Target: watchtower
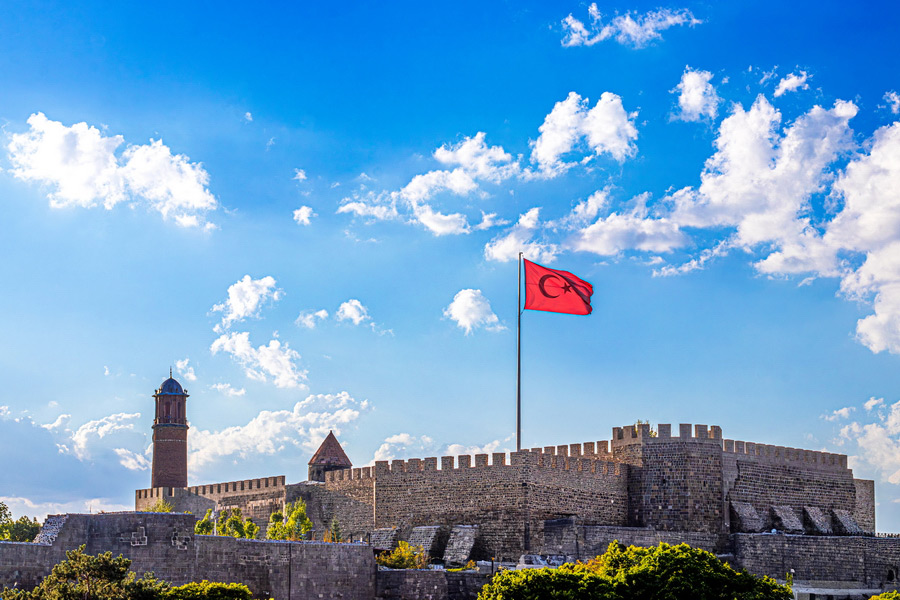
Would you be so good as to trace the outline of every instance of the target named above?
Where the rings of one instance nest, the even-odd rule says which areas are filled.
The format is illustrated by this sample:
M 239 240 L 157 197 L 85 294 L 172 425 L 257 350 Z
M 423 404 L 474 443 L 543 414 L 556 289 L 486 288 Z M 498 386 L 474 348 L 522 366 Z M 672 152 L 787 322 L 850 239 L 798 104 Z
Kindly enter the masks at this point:
M 187 391 L 172 376 L 170 368 L 170 377 L 162 383 L 153 396 L 155 400 L 155 417 L 153 427 L 153 451 L 151 488 L 164 487 L 182 488 L 187 486 L 187 435 L 189 427 L 186 418 L 186 407 Z
M 309 462 L 308 477 L 309 481 L 317 481 L 324 482 L 326 473 L 332 471 L 352 468 L 352 464 L 331 430 L 328 435 Z

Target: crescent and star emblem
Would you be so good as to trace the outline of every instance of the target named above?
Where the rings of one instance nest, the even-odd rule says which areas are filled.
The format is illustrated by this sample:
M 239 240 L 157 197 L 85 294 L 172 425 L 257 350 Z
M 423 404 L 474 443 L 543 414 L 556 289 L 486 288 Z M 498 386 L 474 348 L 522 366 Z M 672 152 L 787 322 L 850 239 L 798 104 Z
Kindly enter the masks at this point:
M 553 274 L 548 274 L 542 276 L 539 281 L 538 286 L 541 292 L 545 297 L 552 298 L 557 298 L 560 294 L 555 295 L 549 294 L 545 287 L 546 280 L 550 278 L 562 279 L 558 276 Z M 572 291 L 571 285 L 567 282 L 564 281 L 564 284 L 561 289 L 565 293 Z

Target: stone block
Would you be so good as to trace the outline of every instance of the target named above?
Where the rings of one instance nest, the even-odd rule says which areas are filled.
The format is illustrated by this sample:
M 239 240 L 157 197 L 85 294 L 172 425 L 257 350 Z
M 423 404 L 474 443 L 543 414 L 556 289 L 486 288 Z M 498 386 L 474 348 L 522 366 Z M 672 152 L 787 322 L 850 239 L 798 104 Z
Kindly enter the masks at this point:
M 763 531 L 766 525 L 764 520 L 750 503 L 742 502 L 731 502 L 731 526 L 732 532 L 745 533 L 754 533 Z
M 833 535 L 833 529 L 829 517 L 821 508 L 808 506 L 803 507 L 804 524 L 807 533 L 819 535 Z
M 859 526 L 850 511 L 842 509 L 832 509 L 834 531 L 839 535 L 862 535 L 863 531 Z
M 370 545 L 377 550 L 392 550 L 396 547 L 398 539 L 398 530 L 395 528 L 382 528 L 373 530 L 370 537 Z
M 408 543 L 412 546 L 422 546 L 426 554 L 430 557 L 434 558 L 443 556 L 447 544 L 449 531 L 445 527 L 437 526 L 421 526 L 413 528 L 409 536 Z
M 479 527 L 476 525 L 457 525 L 452 528 L 443 557 L 446 564 L 457 564 L 461 565 L 466 563 L 470 560 L 478 534 Z
M 779 530 L 788 533 L 804 533 L 803 525 L 795 511 L 792 507 L 783 505 L 771 506 L 774 527 Z

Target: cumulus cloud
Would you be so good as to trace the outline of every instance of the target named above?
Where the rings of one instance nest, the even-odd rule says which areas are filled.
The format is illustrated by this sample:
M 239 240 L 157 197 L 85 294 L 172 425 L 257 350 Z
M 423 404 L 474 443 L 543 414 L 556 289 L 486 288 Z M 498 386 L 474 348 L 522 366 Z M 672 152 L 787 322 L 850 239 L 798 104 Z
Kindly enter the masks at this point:
M 642 14 L 630 11 L 623 15 L 618 15 L 605 24 L 596 3 L 592 3 L 588 9 L 590 20 L 587 25 L 570 14 L 562 21 L 564 36 L 561 43 L 564 47 L 583 46 L 591 46 L 606 40 L 613 39 L 621 44 L 635 48 L 643 48 L 653 41 L 663 39 L 660 32 L 675 26 L 683 25 L 694 26 L 701 23 L 688 9 L 678 9 L 674 10 L 662 8 Z
M 491 454 L 497 452 L 511 452 L 515 449 L 505 445 L 510 442 L 512 438 L 508 438 L 505 440 L 495 440 L 483 445 L 467 445 L 456 443 L 449 444 L 441 451 L 441 455 L 449 455 L 453 456 L 464 455 Z
M 68 423 L 71 419 L 71 414 L 60 414 L 53 423 L 42 424 L 41 427 L 50 431 L 60 430 L 65 429 Z M 0 417 L 4 416 L 4 411 L 2 410 L 7 407 L 0 407 Z
M 336 212 L 340 214 L 352 214 L 370 221 L 382 221 L 399 219 L 400 215 L 397 206 L 396 198 L 391 193 L 383 193 L 377 194 L 369 189 L 361 192 L 355 192 L 349 196 L 342 199 L 339 207 Z
M 254 348 L 249 339 L 249 332 L 231 332 L 222 335 L 213 342 L 210 348 L 213 355 L 221 351 L 228 354 L 243 367 L 246 377 L 266 383 L 270 376 L 275 386 L 281 388 L 305 389 L 308 371 L 299 368 L 296 364 L 300 359 L 300 355 L 287 344 L 275 339 L 270 340 L 268 344 Z
M 344 428 L 356 422 L 361 415 L 369 409 L 368 401 L 357 401 L 346 392 L 333 394 L 316 394 L 296 403 L 291 410 L 263 410 L 246 424 L 229 427 L 219 431 L 199 430 L 192 431 L 192 442 L 189 448 L 189 467 L 192 475 L 209 464 L 222 459 L 244 459 L 261 455 L 271 455 L 294 448 L 309 454 L 314 452 L 331 429 L 339 436 Z
M 593 153 L 581 158 L 579 162 L 586 162 L 593 156 L 605 154 L 620 162 L 635 154 L 637 149 L 634 143 L 638 134 L 634 123 L 637 113 L 626 113 L 619 95 L 605 91 L 592 109 L 588 100 L 573 91 L 562 101 L 556 103 L 539 128 L 540 135 L 532 144 L 531 160 L 536 163 L 543 177 L 556 177 L 578 163 L 562 161 L 563 157 L 577 150 L 584 150 Z
M 273 277 L 269 276 L 254 280 L 248 274 L 240 280 L 228 287 L 228 297 L 225 302 L 213 306 L 211 311 L 224 313 L 221 323 L 214 328 L 215 332 L 219 333 L 231 327 L 233 323 L 252 317 L 258 317 L 262 305 L 269 301 L 278 301 L 284 293 L 276 287 L 276 281 Z
M 190 359 L 186 358 L 181 360 L 176 360 L 175 365 L 177 370 L 186 380 L 191 381 L 196 381 L 197 378 L 193 367 L 189 365 L 189 360 Z
M 210 389 L 215 390 L 227 396 L 233 397 L 237 397 L 244 396 L 246 392 L 245 388 L 235 389 L 231 384 L 227 383 L 216 383 L 211 385 L 210 384 Z
M 293 218 L 298 224 L 306 226 L 310 225 L 310 219 L 316 215 L 311 207 L 307 206 L 301 206 L 301 207 L 293 211 Z
M 304 169 L 295 168 L 294 171 L 294 176 L 291 178 L 294 180 L 300 182 L 307 180 L 307 175 Z
M 124 448 L 115 448 L 114 451 L 120 460 L 120 464 L 126 468 L 133 471 L 145 471 L 151 468 L 151 461 L 146 456 Z
M 779 81 L 774 92 L 774 97 L 779 97 L 788 92 L 792 92 L 800 89 L 805 90 L 809 88 L 807 81 L 809 76 L 805 71 L 801 71 L 798 73 L 792 73 L 786 76 Z
M 886 103 L 887 101 L 887 106 L 893 114 L 900 114 L 900 95 L 895 91 L 889 91 L 884 94 L 883 98 Z
M 704 118 L 714 119 L 717 115 L 718 106 L 721 100 L 710 82 L 713 76 L 709 71 L 695 70 L 686 67 L 680 82 L 673 91 L 678 93 L 679 112 L 674 117 L 686 121 L 699 121 Z
M 304 311 L 300 313 L 295 321 L 296 325 L 310 329 L 314 329 L 318 322 L 322 321 L 328 318 L 329 314 L 327 310 L 323 309 L 316 311 Z
M 90 445 L 97 440 L 124 431 L 134 431 L 135 421 L 141 417 L 140 413 L 118 413 L 95 420 L 91 420 L 80 426 L 73 434 L 71 438 L 72 444 L 72 451 L 76 457 L 82 460 L 90 458 Z
M 844 407 L 839 409 L 835 410 L 830 414 L 822 415 L 821 416 L 824 420 L 832 422 L 839 420 L 847 420 L 850 416 L 851 412 L 855 411 L 855 407 Z
M 840 432 L 841 439 L 846 442 L 854 443 L 858 450 L 859 454 L 856 458 L 881 474 L 882 479 L 894 484 L 900 483 L 900 401 L 892 404 L 888 412 L 869 413 L 876 418 L 874 422 L 864 423 L 854 421 L 843 427 Z
M 520 216 L 518 222 L 504 233 L 500 234 L 485 245 L 484 254 L 486 260 L 502 262 L 517 260 L 519 251 L 523 252 L 525 258 L 533 261 L 546 263 L 553 262 L 560 251 L 559 245 L 534 241 L 534 237 L 541 225 L 539 217 L 541 207 L 535 207 Z
M 373 459 L 375 461 L 390 460 L 397 458 L 402 458 L 417 457 L 431 449 L 434 443 L 433 439 L 425 435 L 418 437 L 405 433 L 398 433 L 385 439 L 384 441 L 375 452 Z
M 864 403 L 864 407 L 866 411 L 870 411 L 879 406 L 883 405 L 885 399 L 872 397 Z
M 251 113 L 252 112 L 247 111 L 244 115 L 244 119 L 249 122 L 251 122 L 253 121 L 253 117 Z
M 14 176 L 25 181 L 37 182 L 49 188 L 48 198 L 53 208 L 74 207 L 91 208 L 100 205 L 109 210 L 123 202 L 146 206 L 182 226 L 214 227 L 205 220 L 206 213 L 217 208 L 217 201 L 207 188 L 209 176 L 200 163 L 192 163 L 185 155 L 175 154 L 158 139 L 144 145 L 127 145 L 124 151 L 117 153 L 124 140 L 122 136 L 105 137 L 98 129 L 83 122 L 70 126 L 49 119 L 42 113 L 35 113 L 28 118 L 29 131 L 19 134 L 13 134 L 7 147 Z
M 505 328 L 491 309 L 490 303 L 479 289 L 463 289 L 456 294 L 449 306 L 444 309 L 444 316 L 456 323 L 459 328 L 464 329 L 467 335 L 477 328 L 482 327 L 489 331 L 501 331 Z
M 49 514 L 82 514 L 87 513 L 133 511 L 134 504 L 121 504 L 107 498 L 86 498 L 65 502 L 36 502 L 29 498 L 14 496 L 0 496 L 0 502 L 6 505 L 14 515 L 26 515 L 30 517 L 35 517 L 42 522 Z
M 335 316 L 338 321 L 352 321 L 355 326 L 371 319 L 365 306 L 358 299 L 350 299 L 340 305 Z

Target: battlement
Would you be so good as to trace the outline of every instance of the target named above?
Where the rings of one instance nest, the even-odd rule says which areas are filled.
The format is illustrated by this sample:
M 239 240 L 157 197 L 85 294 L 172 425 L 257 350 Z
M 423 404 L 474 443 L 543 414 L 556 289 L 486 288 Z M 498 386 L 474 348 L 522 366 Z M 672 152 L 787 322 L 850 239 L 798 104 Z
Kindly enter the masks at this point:
M 716 425 L 710 426 L 699 424 L 679 424 L 679 433 L 678 437 L 672 437 L 672 424 L 659 424 L 655 435 L 653 435 L 649 424 L 644 423 L 636 426 L 632 425 L 621 427 L 613 427 L 612 432 L 612 446 L 617 447 L 635 444 L 669 442 L 673 441 L 696 442 L 720 444 L 722 437 L 722 428 Z
M 325 475 L 327 483 L 348 481 L 371 480 L 400 473 L 454 472 L 461 472 L 473 469 L 502 469 L 527 465 L 541 468 L 583 472 L 587 474 L 604 475 L 622 475 L 623 471 L 620 464 L 597 459 L 611 456 L 604 442 L 566 445 L 555 447 L 537 448 L 517 452 L 451 456 L 405 459 L 407 460 L 376 461 L 374 466 L 330 471 Z M 602 445 L 602 449 L 600 455 L 594 450 Z M 582 447 L 586 451 L 582 455 Z
M 772 463 L 790 464 L 806 468 L 815 468 L 834 471 L 842 471 L 847 469 L 847 456 L 845 455 L 764 444 L 726 439 L 723 443 L 723 452 L 738 455 L 738 459 L 761 461 Z
M 278 476 L 218 483 L 193 486 L 183 488 L 161 487 L 136 490 L 135 495 L 137 500 L 152 498 L 172 498 L 186 494 L 196 495 L 206 497 L 212 497 L 227 494 L 254 493 L 261 491 L 274 490 L 285 487 L 285 476 Z

